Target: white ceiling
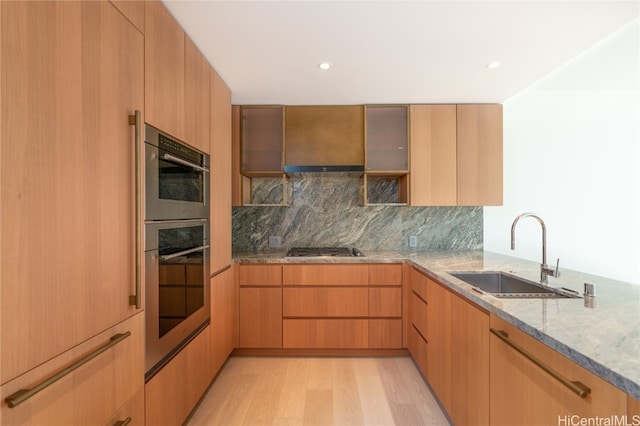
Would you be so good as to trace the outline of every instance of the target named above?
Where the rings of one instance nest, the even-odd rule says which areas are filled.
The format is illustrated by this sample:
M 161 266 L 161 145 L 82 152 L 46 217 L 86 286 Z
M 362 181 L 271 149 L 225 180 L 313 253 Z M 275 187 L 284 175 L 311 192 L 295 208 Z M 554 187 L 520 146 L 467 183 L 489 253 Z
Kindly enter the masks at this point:
M 440 103 L 503 102 L 639 16 L 639 1 L 481 1 L 276 1 L 162 0 L 232 90 L 234 104 L 299 104 Z M 329 71 L 322 71 L 316 66 L 324 60 L 333 64 Z M 502 66 L 492 71 L 485 64 L 499 60 Z

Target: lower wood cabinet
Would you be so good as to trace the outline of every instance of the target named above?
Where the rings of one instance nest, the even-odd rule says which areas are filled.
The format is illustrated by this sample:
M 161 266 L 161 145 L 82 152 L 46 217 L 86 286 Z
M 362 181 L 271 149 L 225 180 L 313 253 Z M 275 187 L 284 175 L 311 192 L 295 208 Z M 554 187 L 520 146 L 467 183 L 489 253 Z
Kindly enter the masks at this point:
M 492 425 L 518 425 L 571 424 L 572 415 L 582 419 L 621 417 L 627 413 L 627 395 L 623 392 L 537 340 L 527 335 L 502 319 L 491 314 L 490 324 L 492 332 L 490 336 L 490 417 Z M 591 391 L 582 398 L 533 362 L 512 345 L 525 350 L 545 365 L 553 369 L 569 381 L 588 387 Z M 500 333 L 501 337 L 492 333 Z
M 249 265 L 238 265 L 239 305 L 239 329 L 238 348 L 282 348 L 282 281 L 283 269 L 282 265 L 249 264 Z
M 125 424 L 129 426 L 145 426 L 145 414 L 144 391 L 144 387 L 141 387 L 136 394 L 125 403 L 113 416 L 103 423 L 103 426 L 113 426 Z
M 239 348 L 282 348 L 282 288 L 241 288 L 239 297 L 240 298 L 239 307 Z
M 402 307 L 403 291 L 403 269 L 401 264 L 299 264 L 283 266 L 283 347 L 302 349 L 398 349 L 403 347 Z
M 235 344 L 234 333 L 237 315 L 236 310 L 236 296 L 234 290 L 234 272 L 233 268 L 229 268 L 218 274 L 210 279 L 211 311 L 210 338 L 211 366 L 211 374 L 215 376 L 227 359 L 233 350 Z
M 489 423 L 489 342 L 488 338 L 489 314 L 446 288 L 415 269 L 410 268 L 407 288 L 411 291 L 408 297 L 408 349 L 416 364 L 429 383 L 442 405 L 456 425 L 485 425 Z
M 139 313 L 28 372 L 3 385 L 0 390 L 3 403 L 0 413 L 0 423 L 8 425 L 21 425 L 25 424 L 40 425 L 102 425 L 110 418 L 123 417 L 131 417 L 133 424 L 144 424 L 144 402 L 137 396 L 144 386 L 144 313 Z M 67 367 L 68 367 L 106 346 L 105 350 L 76 369 L 12 409 L 7 405 L 6 398 L 23 389 L 30 389 Z M 113 346 L 108 344 L 118 341 Z
M 427 283 L 427 328 L 425 337 L 427 341 L 428 362 L 427 377 L 430 384 L 444 408 L 451 416 L 452 381 L 451 376 L 453 358 L 452 353 L 452 332 L 451 327 L 452 321 L 451 300 L 453 296 L 449 291 L 434 281 L 429 279 Z
M 636 399 L 629 394 L 627 397 L 627 422 L 630 423 L 640 424 L 640 400 Z
M 239 306 L 239 323 L 238 340 L 240 348 L 333 349 L 399 349 L 403 347 L 403 266 L 399 264 L 290 264 L 280 265 L 240 264 L 238 268 Z
M 451 299 L 451 329 L 452 333 L 451 344 L 452 367 L 451 374 L 451 390 L 450 415 L 456 425 L 468 425 L 472 426 L 485 425 L 489 423 L 489 337 L 487 331 L 489 327 L 489 314 L 485 311 L 454 294 Z
M 145 402 L 146 424 L 155 426 L 166 425 L 177 425 L 182 424 L 193 409 L 211 382 L 212 376 L 210 368 L 210 330 L 208 325 L 167 364 L 145 384 Z

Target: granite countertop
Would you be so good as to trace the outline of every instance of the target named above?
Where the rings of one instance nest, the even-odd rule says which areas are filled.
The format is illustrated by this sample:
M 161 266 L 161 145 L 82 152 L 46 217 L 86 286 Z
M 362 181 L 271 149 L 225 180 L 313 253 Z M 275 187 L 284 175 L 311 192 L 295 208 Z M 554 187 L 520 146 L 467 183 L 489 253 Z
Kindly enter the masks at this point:
M 548 345 L 590 371 L 636 398 L 640 400 L 640 286 L 561 268 L 561 277 L 549 279 L 551 287 L 563 287 L 577 291 L 582 295 L 585 281 L 596 285 L 596 294 L 594 307 L 585 306 L 585 299 L 502 299 L 473 291 L 471 286 L 449 275 L 446 271 L 508 271 L 533 281 L 539 281 L 539 263 L 485 251 L 447 252 L 385 252 L 365 251 L 366 257 L 331 258 L 327 257 L 285 258 L 283 250 L 258 253 L 234 253 L 234 261 L 238 263 L 388 263 L 407 262 L 449 287 L 453 291 L 514 325 L 523 331 Z

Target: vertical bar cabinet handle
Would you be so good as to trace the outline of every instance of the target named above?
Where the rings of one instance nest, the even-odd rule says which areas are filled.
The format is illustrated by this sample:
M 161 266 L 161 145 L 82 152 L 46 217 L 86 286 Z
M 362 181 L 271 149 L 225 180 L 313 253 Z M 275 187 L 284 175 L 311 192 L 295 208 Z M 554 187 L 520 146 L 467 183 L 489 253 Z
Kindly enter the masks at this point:
M 141 223 L 142 217 L 140 195 L 141 197 L 142 180 L 140 163 L 141 159 L 142 127 L 141 111 L 136 110 L 134 115 L 129 115 L 129 125 L 135 125 L 135 217 L 135 284 L 135 294 L 129 296 L 129 305 L 133 306 L 137 309 L 141 309 L 141 260 L 142 234 Z

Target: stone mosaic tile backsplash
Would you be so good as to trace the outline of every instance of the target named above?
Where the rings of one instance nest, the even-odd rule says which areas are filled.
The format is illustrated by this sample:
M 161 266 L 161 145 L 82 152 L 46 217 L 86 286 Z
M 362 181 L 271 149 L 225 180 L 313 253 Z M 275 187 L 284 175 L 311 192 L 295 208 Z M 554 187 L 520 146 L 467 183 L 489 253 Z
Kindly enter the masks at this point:
M 360 206 L 360 177 L 343 173 L 327 173 L 322 174 L 296 174 L 289 181 L 290 206 L 256 206 L 234 207 L 232 220 L 233 232 L 233 251 L 238 252 L 254 252 L 268 250 L 268 236 L 281 236 L 282 248 L 312 246 L 339 246 L 356 247 L 362 250 L 409 250 L 409 236 L 417 235 L 417 251 L 459 250 L 483 249 L 483 207 L 446 207 Z M 253 203 L 280 203 L 282 190 L 279 179 L 253 179 Z M 387 181 L 368 186 L 368 198 L 380 202 L 391 202 L 396 199 L 397 185 Z

